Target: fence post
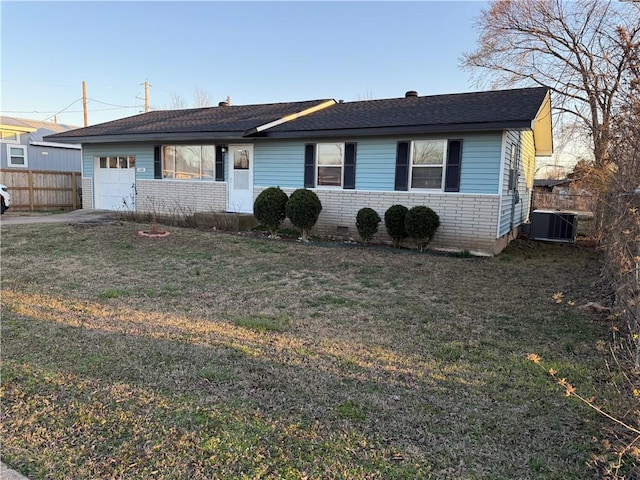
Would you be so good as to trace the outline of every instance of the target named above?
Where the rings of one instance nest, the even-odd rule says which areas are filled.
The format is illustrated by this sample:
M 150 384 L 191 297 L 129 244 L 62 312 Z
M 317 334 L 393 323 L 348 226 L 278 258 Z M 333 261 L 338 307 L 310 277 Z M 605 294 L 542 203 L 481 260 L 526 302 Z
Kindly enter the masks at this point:
M 27 173 L 28 177 L 29 199 L 30 211 L 34 211 L 35 209 L 34 197 L 33 184 L 33 174 L 31 170 L 30 169 Z
M 76 174 L 75 172 L 71 172 L 72 192 L 72 206 L 73 210 L 77 209 L 77 189 L 76 178 Z

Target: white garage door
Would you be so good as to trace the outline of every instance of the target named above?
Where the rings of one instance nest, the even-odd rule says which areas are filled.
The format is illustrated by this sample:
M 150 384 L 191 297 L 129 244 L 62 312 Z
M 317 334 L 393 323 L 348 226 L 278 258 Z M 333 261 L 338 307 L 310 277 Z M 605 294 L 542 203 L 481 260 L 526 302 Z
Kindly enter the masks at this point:
M 110 156 L 106 157 L 96 157 L 95 161 L 96 181 L 96 208 L 110 210 L 135 210 L 135 156 Z

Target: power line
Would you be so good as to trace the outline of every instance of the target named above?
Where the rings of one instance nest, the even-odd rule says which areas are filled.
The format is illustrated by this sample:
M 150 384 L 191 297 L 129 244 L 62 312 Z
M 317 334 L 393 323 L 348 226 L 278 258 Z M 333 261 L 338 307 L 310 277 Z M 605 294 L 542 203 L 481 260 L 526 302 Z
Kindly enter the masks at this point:
M 137 108 L 139 107 L 134 105 L 132 106 L 126 106 L 113 104 L 105 102 L 104 102 L 90 98 L 88 99 L 90 102 L 94 102 L 114 107 L 121 108 Z
M 52 114 L 42 120 L 42 121 L 46 121 L 62 113 L 81 113 L 85 110 L 68 110 L 75 104 L 83 100 L 82 97 L 75 100 L 61 110 L 55 111 L 44 111 L 32 110 L 28 111 L 6 110 L 0 111 L 2 114 Z M 119 105 L 101 101 L 96 99 L 89 98 L 88 101 L 112 107 L 114 108 L 93 109 L 95 112 L 116 110 L 123 109 L 137 109 L 141 107 L 138 105 Z
M 52 115 L 42 120 L 45 121 L 46 121 L 54 117 L 63 112 L 69 108 L 76 103 L 82 100 L 82 98 L 79 98 L 74 101 L 66 107 Z

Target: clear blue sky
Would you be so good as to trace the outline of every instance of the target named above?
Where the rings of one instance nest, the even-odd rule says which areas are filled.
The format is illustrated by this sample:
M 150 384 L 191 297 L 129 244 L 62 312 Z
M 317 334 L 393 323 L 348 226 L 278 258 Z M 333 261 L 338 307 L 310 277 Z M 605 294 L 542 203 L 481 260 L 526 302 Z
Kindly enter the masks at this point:
M 233 104 L 246 104 L 333 98 L 345 101 L 400 97 L 408 90 L 417 90 L 420 95 L 476 91 L 469 74 L 459 68 L 460 55 L 476 47 L 477 35 L 472 23 L 486 3 L 477 1 L 349 2 L 215 2 L 211 1 L 189 2 L 138 1 L 134 2 L 18 2 L 1 1 L 1 110 L 4 115 L 43 120 L 58 112 L 58 122 L 82 126 L 82 81 L 86 81 L 90 125 L 132 115 L 144 110 L 144 80 L 150 83 L 150 107 L 167 109 L 174 93 L 192 105 L 197 88 L 208 94 L 215 104 L 229 96 Z

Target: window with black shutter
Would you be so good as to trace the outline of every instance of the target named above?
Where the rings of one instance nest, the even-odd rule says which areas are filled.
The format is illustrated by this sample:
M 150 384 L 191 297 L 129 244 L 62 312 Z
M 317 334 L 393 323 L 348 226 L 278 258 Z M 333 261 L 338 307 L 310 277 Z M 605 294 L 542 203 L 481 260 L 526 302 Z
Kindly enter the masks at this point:
M 343 189 L 355 189 L 356 160 L 357 143 L 346 143 L 345 146 L 344 169 L 343 176 Z
M 306 144 L 305 147 L 304 170 L 304 188 L 315 188 L 315 144 Z
M 460 192 L 461 161 L 462 157 L 462 140 L 449 140 L 448 145 L 447 161 L 445 177 L 445 192 Z
M 161 147 L 159 146 L 155 146 L 154 149 L 154 179 L 162 179 L 162 168 Z
M 217 145 L 215 151 L 215 181 L 224 181 L 224 172 L 225 158 L 226 146 L 221 145 Z
M 398 142 L 397 147 L 395 178 L 395 190 L 400 191 L 404 191 L 408 190 L 409 172 L 409 158 L 410 142 Z

